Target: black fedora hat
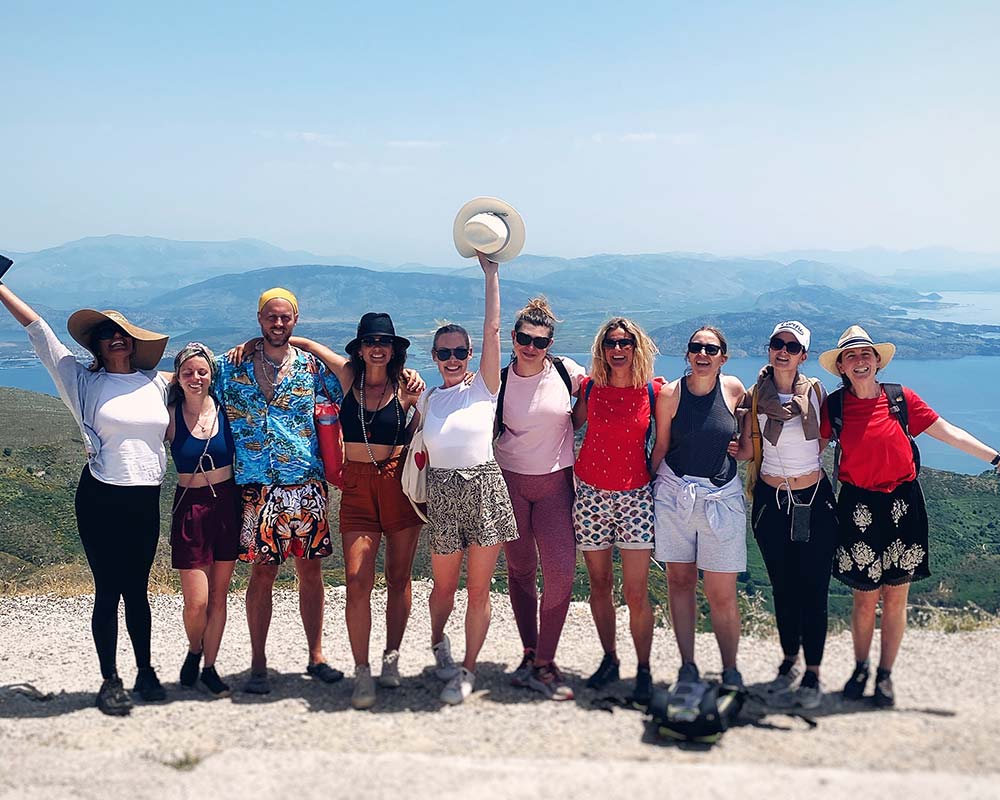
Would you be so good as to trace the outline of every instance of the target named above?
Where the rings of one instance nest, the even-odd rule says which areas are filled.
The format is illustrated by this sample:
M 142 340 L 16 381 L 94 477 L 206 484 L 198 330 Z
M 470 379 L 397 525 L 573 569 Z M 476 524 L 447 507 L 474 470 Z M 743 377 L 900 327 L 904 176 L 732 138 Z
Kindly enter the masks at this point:
M 408 339 L 396 335 L 393 323 L 389 314 L 382 312 L 368 312 L 362 316 L 357 328 L 357 336 L 347 344 L 345 348 L 347 353 L 353 355 L 363 337 L 370 336 L 390 336 L 405 349 L 409 347 L 410 343 Z

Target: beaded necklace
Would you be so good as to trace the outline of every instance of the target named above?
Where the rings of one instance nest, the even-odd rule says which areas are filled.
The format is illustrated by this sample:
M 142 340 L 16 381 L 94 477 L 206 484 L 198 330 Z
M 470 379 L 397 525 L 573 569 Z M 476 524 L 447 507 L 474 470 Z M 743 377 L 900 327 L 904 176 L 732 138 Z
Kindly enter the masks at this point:
M 362 437 L 371 462 L 375 467 L 379 475 L 385 466 L 394 456 L 393 452 L 398 443 L 400 432 L 402 428 L 402 420 L 398 398 L 398 386 L 393 383 L 393 398 L 392 402 L 395 408 L 396 418 L 396 430 L 389 456 L 381 461 L 375 459 L 368 436 L 368 428 L 374 421 L 383 400 L 390 381 L 387 376 L 378 405 L 372 415 L 370 420 L 366 420 L 365 415 L 366 410 L 365 389 L 365 375 L 362 371 L 359 391 L 360 399 L 358 416 L 361 424 Z

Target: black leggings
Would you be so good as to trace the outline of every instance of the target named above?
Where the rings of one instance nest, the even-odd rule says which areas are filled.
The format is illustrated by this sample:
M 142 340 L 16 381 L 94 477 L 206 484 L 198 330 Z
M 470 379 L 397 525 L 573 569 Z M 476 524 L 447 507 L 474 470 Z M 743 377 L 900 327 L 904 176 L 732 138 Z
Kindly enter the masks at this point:
M 92 631 L 103 677 L 108 678 L 117 671 L 116 664 L 119 600 L 124 598 L 126 623 L 138 668 L 150 667 L 151 614 L 148 598 L 148 581 L 159 534 L 159 486 L 115 486 L 98 481 L 85 465 L 76 491 L 75 506 L 79 534 L 94 578 L 95 598 L 92 620 Z
M 819 666 L 822 660 L 828 625 L 828 595 L 833 557 L 837 542 L 838 528 L 834 495 L 828 478 L 824 475 L 816 492 L 810 515 L 810 537 L 808 542 L 793 542 L 790 537 L 791 531 L 787 492 L 780 491 L 781 503 L 779 507 L 774 488 L 759 480 L 756 485 L 753 499 L 752 526 L 756 540 L 765 562 L 772 585 L 777 626 L 783 653 L 787 656 L 797 656 L 801 646 L 807 665 Z M 794 492 L 796 501 L 809 503 L 815 485 Z

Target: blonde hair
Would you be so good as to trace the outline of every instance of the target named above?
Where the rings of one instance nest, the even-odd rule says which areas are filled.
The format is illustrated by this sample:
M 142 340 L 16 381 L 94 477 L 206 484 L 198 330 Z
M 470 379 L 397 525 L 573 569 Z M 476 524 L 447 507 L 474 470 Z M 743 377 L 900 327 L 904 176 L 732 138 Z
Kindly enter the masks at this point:
M 513 329 L 518 332 L 525 323 L 547 328 L 551 337 L 554 333 L 555 323 L 559 321 L 555 316 L 545 296 L 538 296 L 530 299 L 524 307 L 518 311 Z
M 633 388 L 644 387 L 654 376 L 655 358 L 659 351 L 656 345 L 640 326 L 625 317 L 615 317 L 604 324 L 599 330 L 593 342 L 591 353 L 592 357 L 590 375 L 596 386 L 606 386 L 610 384 L 611 369 L 604 356 L 603 342 L 609 333 L 619 328 L 636 341 L 633 351 L 632 374 L 632 384 Z

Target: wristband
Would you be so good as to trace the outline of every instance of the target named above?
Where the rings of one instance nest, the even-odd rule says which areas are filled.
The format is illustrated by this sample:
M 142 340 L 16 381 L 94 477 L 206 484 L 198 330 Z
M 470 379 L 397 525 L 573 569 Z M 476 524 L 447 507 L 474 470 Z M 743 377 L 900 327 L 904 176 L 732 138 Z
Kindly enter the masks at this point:
M 994 457 L 990 462 L 991 466 L 995 466 L 1000 465 L 1000 452 L 997 452 L 997 453 Z

